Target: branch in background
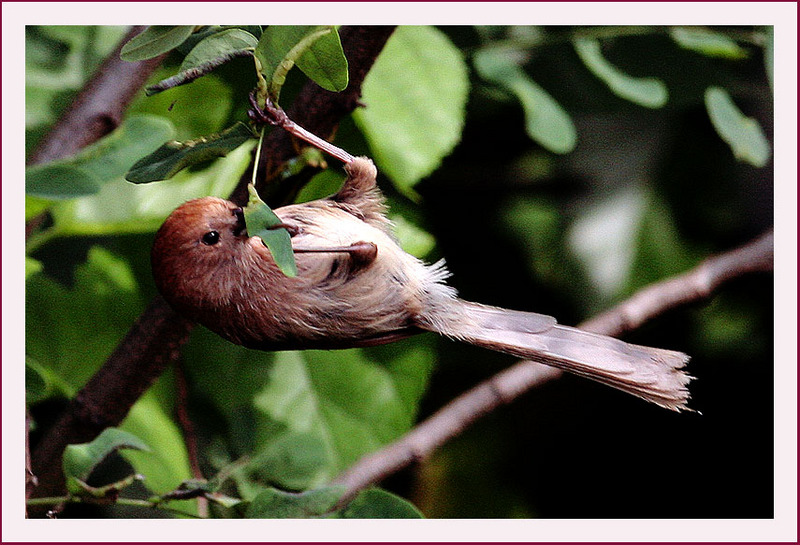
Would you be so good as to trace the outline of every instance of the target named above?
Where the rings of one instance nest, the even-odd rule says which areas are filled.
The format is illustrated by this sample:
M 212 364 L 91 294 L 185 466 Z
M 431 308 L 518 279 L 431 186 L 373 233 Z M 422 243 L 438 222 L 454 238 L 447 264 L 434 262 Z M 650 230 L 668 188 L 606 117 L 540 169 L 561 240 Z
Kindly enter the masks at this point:
M 420 461 L 483 416 L 512 401 L 531 389 L 560 376 L 562 371 L 532 361 L 521 361 L 456 398 L 402 438 L 379 451 L 366 456 L 336 478 L 331 484 L 344 486 L 346 490 L 342 502 L 352 499 L 359 491 L 378 482 L 416 461 Z M 634 330 L 645 322 L 679 306 L 707 299 L 725 282 L 752 272 L 768 272 L 773 270 L 773 233 L 771 230 L 743 247 L 709 258 L 688 272 L 648 286 L 617 306 L 598 316 L 583 323 L 579 327 L 600 334 L 615 336 Z
M 190 417 L 188 407 L 189 399 L 189 387 L 182 358 L 178 358 L 175 363 L 175 414 L 178 424 L 181 429 L 186 447 L 193 478 L 200 480 L 204 479 L 199 459 L 198 440 L 194 424 Z M 207 518 L 209 511 L 209 503 L 207 498 L 201 496 L 197 498 L 197 515 L 202 518 Z
M 104 428 L 120 424 L 132 406 L 169 364 L 177 360 L 181 347 L 188 338 L 192 324 L 176 314 L 160 296 L 151 303 L 105 363 L 70 403 L 54 426 L 48 430 L 32 452 L 32 468 L 40 484 L 32 490 L 29 486 L 27 493 L 36 497 L 63 495 L 64 485 L 60 458 L 66 445 L 93 440 Z M 350 86 L 342 93 L 330 93 L 310 82 L 306 84 L 295 103 L 296 115 L 316 134 L 330 137 L 341 118 L 351 112 L 357 105 L 363 79 L 391 33 L 394 27 L 344 27 L 340 33 L 343 47 L 351 69 Z M 292 141 L 284 131 L 273 131 L 265 141 L 264 150 L 273 162 L 288 160 L 296 155 L 296 149 Z M 245 188 L 251 174 L 245 173 L 239 186 Z
M 80 150 L 111 132 L 118 127 L 128 106 L 147 80 L 161 63 L 165 55 L 144 61 L 128 62 L 120 59 L 120 49 L 130 39 L 144 30 L 145 26 L 134 26 L 102 64 L 32 154 L 28 162 L 30 165 L 46 163 L 74 155 Z
M 626 301 L 610 310 L 583 323 L 581 327 L 587 330 L 613 336 L 618 336 L 638 328 L 649 319 L 677 306 L 708 298 L 723 283 L 751 272 L 773 271 L 773 257 L 774 235 L 771 230 L 741 248 L 708 259 L 690 271 L 641 290 Z

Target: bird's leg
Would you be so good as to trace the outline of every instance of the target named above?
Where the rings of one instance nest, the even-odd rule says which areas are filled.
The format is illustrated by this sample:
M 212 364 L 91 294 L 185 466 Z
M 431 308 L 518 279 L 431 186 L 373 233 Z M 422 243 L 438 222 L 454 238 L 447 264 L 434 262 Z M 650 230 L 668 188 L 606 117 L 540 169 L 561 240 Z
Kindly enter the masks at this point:
M 355 264 L 362 266 L 368 265 L 374 261 L 377 255 L 377 246 L 373 242 L 355 242 L 348 246 L 337 246 L 327 247 L 293 248 L 294 253 L 348 253 Z
M 289 233 L 290 237 L 293 237 L 299 233 L 300 229 L 295 225 L 281 222 L 282 223 L 277 223 L 266 227 L 267 230 L 285 229 Z
M 377 255 L 377 247 L 374 243 L 360 241 L 347 246 L 305 247 L 293 248 L 294 253 L 348 253 L 354 261 L 359 264 L 364 265 L 371 263 Z M 296 225 L 282 222 L 277 224 L 272 225 L 266 228 L 272 230 L 282 228 L 288 231 L 292 238 L 300 232 L 300 228 Z
M 269 97 L 265 97 L 265 104 L 263 109 L 258 103 L 254 90 L 249 96 L 249 101 L 252 109 L 248 111 L 248 115 L 255 123 L 268 124 L 280 127 L 296 137 L 302 139 L 346 164 L 350 163 L 355 159 L 352 155 L 340 148 L 328 142 L 299 126 L 289 118 L 286 112 L 272 102 Z

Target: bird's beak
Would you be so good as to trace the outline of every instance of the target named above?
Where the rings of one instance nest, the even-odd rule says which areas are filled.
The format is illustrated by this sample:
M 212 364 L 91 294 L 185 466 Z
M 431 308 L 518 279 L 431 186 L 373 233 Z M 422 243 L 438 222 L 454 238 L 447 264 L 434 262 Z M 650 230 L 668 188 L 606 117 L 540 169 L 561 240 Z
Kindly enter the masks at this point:
M 242 208 L 237 208 L 233 210 L 237 222 L 233 232 L 234 236 L 238 237 L 242 235 L 247 236 L 245 220 L 243 210 Z

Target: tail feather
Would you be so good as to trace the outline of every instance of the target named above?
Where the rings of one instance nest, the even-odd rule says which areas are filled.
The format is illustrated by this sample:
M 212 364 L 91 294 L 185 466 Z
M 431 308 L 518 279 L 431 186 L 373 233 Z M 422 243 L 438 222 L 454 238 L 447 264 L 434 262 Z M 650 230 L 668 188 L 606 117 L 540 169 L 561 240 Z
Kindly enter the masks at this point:
M 451 306 L 446 316 L 440 315 L 422 327 L 486 348 L 547 364 L 594 380 L 629 393 L 671 410 L 688 410 L 689 391 L 687 385 L 693 379 L 682 370 L 689 359 L 688 355 L 679 352 L 630 344 L 617 339 L 556 324 L 555 319 L 539 314 L 501 309 L 455 300 L 457 305 Z

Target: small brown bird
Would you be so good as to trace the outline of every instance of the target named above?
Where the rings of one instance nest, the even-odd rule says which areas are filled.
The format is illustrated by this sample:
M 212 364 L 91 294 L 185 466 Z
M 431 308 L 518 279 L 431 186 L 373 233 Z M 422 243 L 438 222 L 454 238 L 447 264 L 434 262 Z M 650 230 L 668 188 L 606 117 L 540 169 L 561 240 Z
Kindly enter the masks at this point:
M 298 270 L 297 277 L 288 277 L 280 271 L 260 238 L 248 236 L 242 209 L 227 200 L 209 197 L 189 201 L 176 209 L 157 232 L 152 252 L 152 265 L 156 285 L 167 301 L 180 313 L 200 323 L 233 343 L 264 350 L 349 348 L 391 342 L 422 331 L 430 331 L 490 349 L 541 362 L 604 383 L 672 410 L 687 409 L 689 376 L 681 370 L 689 358 L 684 353 L 636 345 L 557 324 L 554 318 L 540 314 L 490 307 L 458 299 L 454 290 L 443 282 L 449 276 L 442 262 L 429 266 L 402 250 L 391 235 L 391 225 L 385 216 L 384 198 L 376 186 L 377 171 L 369 159 L 357 158 L 346 165 L 347 178 L 340 192 L 326 199 L 278 208 L 275 212 L 291 234 Z

